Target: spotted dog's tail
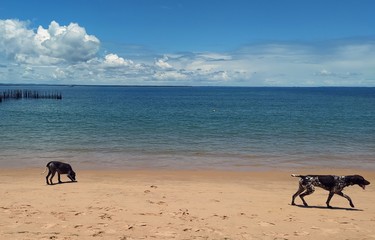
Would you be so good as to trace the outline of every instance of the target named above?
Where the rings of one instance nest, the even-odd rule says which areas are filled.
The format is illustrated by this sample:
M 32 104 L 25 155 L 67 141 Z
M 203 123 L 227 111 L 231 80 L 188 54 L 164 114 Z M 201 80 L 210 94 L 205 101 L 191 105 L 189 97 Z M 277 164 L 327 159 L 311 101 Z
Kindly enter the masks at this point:
M 303 175 L 293 174 L 290 175 L 293 177 L 305 177 Z

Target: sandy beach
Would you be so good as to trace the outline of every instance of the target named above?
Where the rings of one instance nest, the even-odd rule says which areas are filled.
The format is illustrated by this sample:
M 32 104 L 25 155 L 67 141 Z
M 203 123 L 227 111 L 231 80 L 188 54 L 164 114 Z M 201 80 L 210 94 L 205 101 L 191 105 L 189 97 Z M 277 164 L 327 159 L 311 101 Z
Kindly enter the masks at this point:
M 375 181 L 375 172 L 344 170 L 310 170 L 243 172 L 217 171 L 147 170 L 107 170 L 99 171 L 76 169 L 78 182 L 59 184 L 48 186 L 45 181 L 45 174 L 41 174 L 44 169 L 0 169 L 0 213 L 1 217 L 0 228 L 0 239 L 193 239 L 375 239 L 375 191 L 373 185 Z M 350 208 L 346 199 L 335 195 L 330 204 L 336 208 L 330 209 L 325 208 L 327 192 L 318 188 L 314 194 L 305 198 L 312 207 L 290 206 L 291 197 L 297 189 L 298 179 L 290 177 L 291 173 L 312 173 L 361 174 L 372 183 L 365 191 L 356 186 L 346 188 L 344 192 L 352 198 L 356 208 Z M 61 180 L 67 181 L 66 175 Z M 301 204 L 300 198 L 296 204 Z

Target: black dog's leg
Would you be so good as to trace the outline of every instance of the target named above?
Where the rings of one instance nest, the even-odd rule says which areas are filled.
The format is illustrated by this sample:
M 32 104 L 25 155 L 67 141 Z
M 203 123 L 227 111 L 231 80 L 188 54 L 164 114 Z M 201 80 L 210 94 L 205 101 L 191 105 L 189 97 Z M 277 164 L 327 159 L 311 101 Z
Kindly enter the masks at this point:
M 299 195 L 304 205 L 305 206 L 307 207 L 308 205 L 304 199 L 305 196 L 312 194 L 315 190 L 315 188 L 311 185 L 306 189 L 306 193 L 305 191 L 304 193 Z
M 57 171 L 52 171 L 51 177 L 50 178 L 50 182 L 52 186 L 53 184 L 52 180 L 56 172 Z
M 334 194 L 333 190 L 332 192 L 331 190 L 327 199 L 326 204 L 328 208 L 332 208 L 333 207 L 329 205 L 330 202 Z
M 58 171 L 58 182 L 61 183 L 62 183 L 61 179 L 60 178 L 60 173 Z
M 49 179 L 48 179 L 51 174 L 51 170 L 49 169 L 48 168 L 48 173 L 46 177 L 46 181 L 47 185 L 51 184 L 49 183 Z
M 355 207 L 350 197 L 347 195 L 341 192 L 336 193 L 340 196 L 344 197 L 345 198 L 349 201 L 351 207 L 354 208 Z
M 305 190 L 305 189 L 300 183 L 299 188 L 296 193 L 292 196 L 292 200 L 291 205 L 295 205 L 295 198 Z

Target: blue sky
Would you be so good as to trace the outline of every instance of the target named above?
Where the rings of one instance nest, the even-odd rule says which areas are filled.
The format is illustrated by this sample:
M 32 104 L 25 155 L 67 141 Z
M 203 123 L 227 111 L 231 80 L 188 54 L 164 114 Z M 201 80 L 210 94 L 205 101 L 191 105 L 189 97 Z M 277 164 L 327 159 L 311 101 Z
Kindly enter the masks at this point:
M 332 1 L 305 1 L 275 0 L 271 1 L 209 0 L 204 1 L 188 0 L 94 0 L 66 1 L 40 0 L 36 1 L 18 0 L 3 0 L 0 4 L 0 83 L 29 83 L 151 85 L 284 86 L 375 86 L 375 24 L 375 1 Z

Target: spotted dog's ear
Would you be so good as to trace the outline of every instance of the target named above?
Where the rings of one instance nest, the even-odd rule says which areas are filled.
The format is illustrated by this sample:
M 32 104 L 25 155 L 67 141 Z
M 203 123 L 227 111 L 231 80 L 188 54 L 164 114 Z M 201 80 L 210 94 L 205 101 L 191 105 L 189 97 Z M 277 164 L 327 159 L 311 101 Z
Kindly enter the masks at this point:
M 350 185 L 358 185 L 364 189 L 365 189 L 365 186 L 370 184 L 370 182 L 366 180 L 360 175 L 351 175 L 346 177 L 347 181 Z

